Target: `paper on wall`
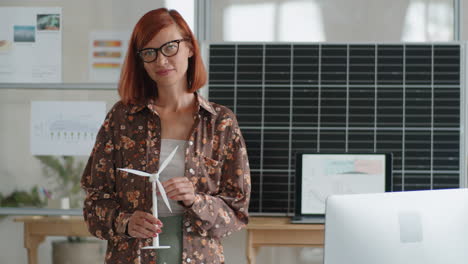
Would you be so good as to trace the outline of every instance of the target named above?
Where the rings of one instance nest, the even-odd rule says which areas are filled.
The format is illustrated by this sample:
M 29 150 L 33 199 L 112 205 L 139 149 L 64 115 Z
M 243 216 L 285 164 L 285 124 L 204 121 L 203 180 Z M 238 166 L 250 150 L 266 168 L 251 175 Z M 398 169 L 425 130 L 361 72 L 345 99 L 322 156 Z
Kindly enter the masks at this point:
M 62 83 L 62 8 L 56 7 L 42 7 L 38 8 L 28 7 L 0 7 L 0 82 L 5 83 Z
M 89 79 L 93 82 L 110 82 L 114 83 L 118 82 L 121 70 L 128 46 L 128 41 L 130 37 L 130 32 L 126 31 L 95 31 L 90 33 L 89 51 Z
M 79 155 L 89 155 L 94 145 L 97 133 L 105 117 L 106 106 L 106 102 L 94 101 L 33 101 L 31 104 L 31 120 L 30 143 L 32 155 L 68 155 L 72 156 Z

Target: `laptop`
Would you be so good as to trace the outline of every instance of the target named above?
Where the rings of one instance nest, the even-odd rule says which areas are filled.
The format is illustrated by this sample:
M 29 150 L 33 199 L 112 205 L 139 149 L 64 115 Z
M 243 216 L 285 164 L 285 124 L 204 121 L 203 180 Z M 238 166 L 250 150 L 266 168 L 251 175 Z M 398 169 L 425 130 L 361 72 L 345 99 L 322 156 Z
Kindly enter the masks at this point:
M 334 195 L 329 197 L 326 204 L 326 213 L 324 251 L 324 264 L 398 264 L 402 263 L 421 264 L 457 264 L 468 263 L 468 189 L 452 189 L 448 190 L 415 191 L 372 194 Z
M 387 191 L 391 191 L 392 159 L 391 153 L 328 153 L 306 152 L 298 152 L 296 154 L 295 201 L 295 213 L 290 222 L 297 224 L 325 223 L 325 202 L 328 196 L 334 194 L 373 193 L 381 193 Z

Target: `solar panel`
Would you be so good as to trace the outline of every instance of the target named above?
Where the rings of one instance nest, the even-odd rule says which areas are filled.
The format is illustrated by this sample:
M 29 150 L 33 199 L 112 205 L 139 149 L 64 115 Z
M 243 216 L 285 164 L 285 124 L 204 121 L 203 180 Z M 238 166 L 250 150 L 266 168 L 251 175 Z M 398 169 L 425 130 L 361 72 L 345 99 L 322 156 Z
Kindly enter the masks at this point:
M 252 172 L 252 191 L 251 212 L 266 213 L 293 213 L 295 151 L 339 152 L 392 152 L 394 160 L 393 169 L 393 191 L 448 188 L 460 187 L 460 143 L 462 121 L 460 117 L 461 105 L 461 46 L 457 44 L 287 44 L 234 44 L 211 44 L 209 60 L 209 100 L 228 106 L 236 113 L 247 145 Z

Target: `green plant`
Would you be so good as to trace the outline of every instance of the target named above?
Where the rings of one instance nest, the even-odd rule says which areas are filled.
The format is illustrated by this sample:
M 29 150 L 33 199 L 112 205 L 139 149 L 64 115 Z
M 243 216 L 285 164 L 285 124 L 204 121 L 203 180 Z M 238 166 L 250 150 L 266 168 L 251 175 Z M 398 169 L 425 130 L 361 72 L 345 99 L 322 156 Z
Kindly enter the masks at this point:
M 45 205 L 45 201 L 41 199 L 37 186 L 34 186 L 29 192 L 27 191 L 14 190 L 13 192 L 6 196 L 0 193 L 0 207 L 42 207 Z M 0 216 L 1 220 L 7 216 Z
M 83 194 L 80 184 L 81 177 L 84 167 L 84 161 L 77 162 L 73 156 L 61 156 L 57 157 L 53 156 L 36 156 L 37 159 L 40 160 L 43 166 L 43 172 L 48 178 L 52 177 L 56 186 L 56 188 L 52 190 L 55 195 L 59 197 L 70 197 L 70 206 L 73 208 L 81 207 L 81 205 Z
M 6 196 L 0 193 L 0 207 L 26 207 L 31 206 L 38 207 L 42 207 L 45 205 L 45 201 L 42 200 L 39 194 L 38 187 L 34 186 L 29 192 L 27 191 L 14 190 L 12 193 Z

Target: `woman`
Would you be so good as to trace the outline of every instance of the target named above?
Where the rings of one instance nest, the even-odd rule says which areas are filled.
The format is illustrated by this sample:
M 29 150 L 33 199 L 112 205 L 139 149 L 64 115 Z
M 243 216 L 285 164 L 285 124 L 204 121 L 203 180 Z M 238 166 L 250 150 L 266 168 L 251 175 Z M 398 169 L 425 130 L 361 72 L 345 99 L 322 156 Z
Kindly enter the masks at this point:
M 161 8 L 147 13 L 137 23 L 132 34 L 126 59 L 123 67 L 119 85 L 120 101 L 110 110 L 98 134 L 95 145 L 82 178 L 82 185 L 87 194 L 84 204 L 84 216 L 90 232 L 97 237 L 108 241 L 106 263 L 156 263 L 161 252 L 171 256 L 165 256 L 166 263 L 224 263 L 223 250 L 220 239 L 245 226 L 248 221 L 248 205 L 250 197 L 250 173 L 245 145 L 234 114 L 225 107 L 205 100 L 196 91 L 204 85 L 207 78 L 196 39 L 187 24 L 177 11 Z M 160 219 L 155 219 L 152 215 L 151 185 L 148 178 L 122 172 L 117 168 L 129 168 L 153 173 L 157 172 L 160 164 L 177 145 L 179 150 L 160 178 L 171 202 L 172 214 L 162 204 L 158 206 Z M 141 249 L 152 244 L 152 237 L 159 235 L 161 245 L 170 244 L 172 248 L 158 251 Z

